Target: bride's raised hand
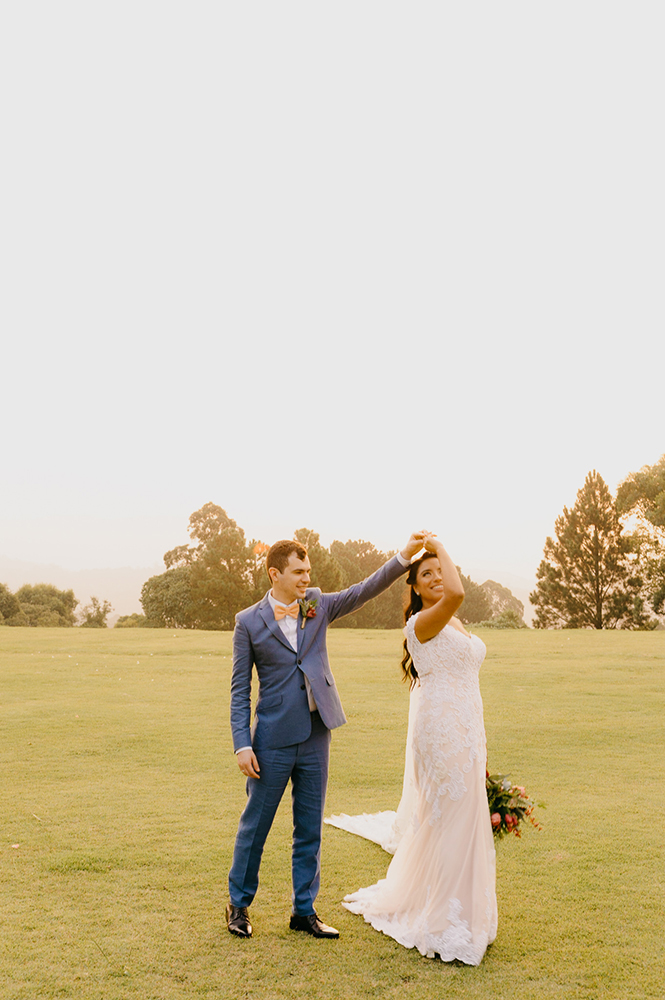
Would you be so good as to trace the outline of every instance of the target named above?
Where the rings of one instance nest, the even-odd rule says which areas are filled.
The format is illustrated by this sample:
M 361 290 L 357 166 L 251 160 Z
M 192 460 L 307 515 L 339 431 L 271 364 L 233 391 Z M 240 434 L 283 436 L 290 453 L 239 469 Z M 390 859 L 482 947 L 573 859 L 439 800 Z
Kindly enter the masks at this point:
M 436 534 L 432 532 L 423 532 L 422 544 L 426 551 L 432 553 L 436 553 L 440 544 L 440 543 Z

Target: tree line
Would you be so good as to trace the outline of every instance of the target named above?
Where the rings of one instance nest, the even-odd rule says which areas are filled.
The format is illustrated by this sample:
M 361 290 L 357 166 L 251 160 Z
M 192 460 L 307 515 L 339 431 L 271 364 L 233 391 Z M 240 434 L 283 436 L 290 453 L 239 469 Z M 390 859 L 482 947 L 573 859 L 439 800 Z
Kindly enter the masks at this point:
M 220 630 L 232 630 L 237 612 L 261 599 L 270 587 L 264 560 L 269 547 L 260 541 L 246 540 L 244 532 L 224 509 L 212 503 L 208 503 L 190 516 L 188 529 L 192 544 L 179 546 L 164 554 L 165 572 L 149 579 L 142 588 L 141 599 L 144 615 L 123 616 L 115 627 L 163 627 Z M 333 541 L 329 547 L 322 546 L 318 532 L 302 527 L 293 536 L 307 548 L 312 570 L 312 584 L 325 592 L 336 592 L 365 579 L 396 553 L 382 552 L 371 543 L 361 540 Z M 523 627 L 523 605 L 508 589 L 493 581 L 480 585 L 462 575 L 466 596 L 460 615 L 466 623 L 490 620 L 495 626 Z M 356 612 L 334 623 L 332 627 L 378 629 L 400 628 L 403 624 L 403 604 L 404 584 L 403 579 Z
M 91 597 L 90 603 L 81 608 L 77 614 L 75 610 L 79 603 L 72 590 L 61 590 L 50 584 L 41 583 L 34 585 L 26 584 L 14 593 L 4 584 L 0 584 L 0 626 L 57 627 L 70 627 L 75 625 L 92 628 L 106 627 L 108 614 L 114 609 L 108 601 L 102 601 L 95 597 Z
M 114 627 L 138 627 L 231 630 L 237 612 L 262 598 L 270 586 L 264 562 L 269 547 L 260 541 L 247 541 L 243 530 L 218 506 L 210 502 L 191 515 L 188 528 L 192 544 L 179 546 L 164 554 L 165 572 L 148 579 L 141 590 L 142 613 L 120 616 Z M 14 594 L 0 583 L 0 625 L 42 627 L 106 627 L 111 604 L 92 596 L 90 603 L 76 612 L 79 603 L 72 590 L 62 591 L 49 584 L 25 585 Z M 396 553 L 379 551 L 372 543 L 359 540 L 333 541 L 328 549 L 321 544 L 318 533 L 303 527 L 293 536 L 307 547 L 312 569 L 312 584 L 327 592 L 339 591 L 368 577 Z M 465 623 L 486 623 L 493 627 L 524 628 L 522 603 L 506 588 L 490 579 L 481 586 L 461 573 L 466 595 L 460 616 Z M 334 623 L 334 627 L 382 629 L 402 627 L 404 583 L 398 580 L 391 588 L 353 614 Z
M 533 625 L 539 628 L 652 629 L 665 627 L 665 454 L 657 463 L 629 475 L 620 485 L 615 498 L 598 472 L 594 470 L 588 474 L 572 508 L 565 507 L 555 523 L 555 537 L 547 537 L 543 557 L 537 571 L 537 586 L 529 598 L 537 610 Z M 632 522 L 633 530 L 624 529 Z
M 613 496 L 597 470 L 589 472 L 572 508 L 565 507 L 555 522 L 554 536 L 546 539 L 543 556 L 537 571 L 537 586 L 529 597 L 536 610 L 534 628 L 652 629 L 665 627 L 665 454 L 657 463 L 630 474 Z M 115 626 L 232 630 L 236 613 L 259 600 L 270 587 L 264 560 L 269 547 L 256 539 L 247 541 L 243 531 L 220 506 L 208 502 L 188 519 L 191 544 L 178 546 L 164 555 L 166 571 L 147 580 L 141 591 L 142 614 L 121 616 Z M 14 593 L 0 583 L 0 625 L 105 627 L 112 605 L 95 597 L 76 614 L 78 603 L 72 590 L 61 591 L 49 584 L 25 585 Z M 337 591 L 365 579 L 393 555 L 361 540 L 335 541 L 324 548 L 316 531 L 302 527 L 293 536 L 307 547 L 312 568 L 312 584 L 327 592 Z M 523 604 L 506 588 L 491 579 L 480 585 L 461 573 L 466 596 L 458 617 L 466 624 L 523 629 Z M 402 627 L 403 582 L 399 582 L 358 611 L 334 623 L 333 627 L 385 629 Z

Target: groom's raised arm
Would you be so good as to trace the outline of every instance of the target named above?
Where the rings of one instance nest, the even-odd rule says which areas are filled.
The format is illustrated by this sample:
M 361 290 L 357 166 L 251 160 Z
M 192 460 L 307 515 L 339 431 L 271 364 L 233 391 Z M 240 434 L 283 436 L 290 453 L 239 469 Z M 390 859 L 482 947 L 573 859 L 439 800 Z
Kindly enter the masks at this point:
M 321 595 L 325 605 L 328 619 L 332 621 L 356 611 L 366 603 L 384 591 L 408 569 L 412 556 L 422 548 L 422 531 L 412 534 L 403 550 L 389 560 L 368 578 L 338 593 Z

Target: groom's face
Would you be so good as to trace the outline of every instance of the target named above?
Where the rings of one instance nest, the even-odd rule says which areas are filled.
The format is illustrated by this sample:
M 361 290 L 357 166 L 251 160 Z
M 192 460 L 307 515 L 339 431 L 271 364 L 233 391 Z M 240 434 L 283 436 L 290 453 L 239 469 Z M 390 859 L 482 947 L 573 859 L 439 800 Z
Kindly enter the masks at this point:
M 281 572 L 275 568 L 271 568 L 272 589 L 274 597 L 285 604 L 289 604 L 296 600 L 305 598 L 307 588 L 310 583 L 311 564 L 307 555 L 304 560 L 299 558 L 296 553 L 291 553 L 284 571 Z

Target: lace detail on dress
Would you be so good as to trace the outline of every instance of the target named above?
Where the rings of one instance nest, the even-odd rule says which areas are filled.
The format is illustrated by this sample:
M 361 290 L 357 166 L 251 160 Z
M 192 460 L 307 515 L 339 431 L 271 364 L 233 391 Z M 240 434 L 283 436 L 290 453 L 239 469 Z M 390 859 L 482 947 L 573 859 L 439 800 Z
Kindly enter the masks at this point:
M 446 916 L 449 926 L 442 932 L 434 932 L 429 929 L 427 917 L 430 901 L 430 889 L 428 889 L 425 907 L 413 920 L 403 917 L 376 914 L 372 912 L 372 899 L 386 882 L 381 880 L 375 885 L 345 897 L 343 904 L 349 911 L 362 915 L 371 926 L 394 939 L 407 948 L 415 947 L 424 957 L 433 958 L 438 957 L 445 962 L 458 960 L 470 965 L 479 965 L 487 947 L 493 941 L 496 934 L 496 924 L 493 936 L 486 932 L 474 941 L 468 921 L 462 918 L 463 907 L 461 901 L 454 897 L 448 900 Z
M 478 675 L 485 653 L 484 643 L 476 636 L 467 637 L 449 625 L 428 642 L 420 643 L 415 634 L 416 614 L 407 621 L 406 632 L 409 650 L 417 666 L 421 688 L 418 723 L 414 731 L 413 747 L 416 782 L 432 807 L 430 823 L 434 823 L 441 815 L 441 797 L 447 796 L 453 801 L 459 801 L 467 791 L 464 775 L 469 773 L 476 759 L 485 760 L 486 745 Z

